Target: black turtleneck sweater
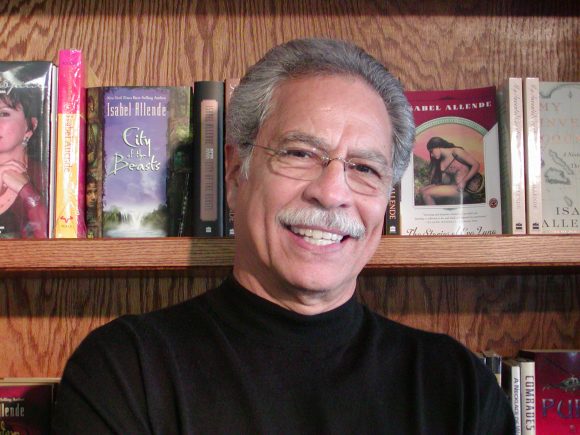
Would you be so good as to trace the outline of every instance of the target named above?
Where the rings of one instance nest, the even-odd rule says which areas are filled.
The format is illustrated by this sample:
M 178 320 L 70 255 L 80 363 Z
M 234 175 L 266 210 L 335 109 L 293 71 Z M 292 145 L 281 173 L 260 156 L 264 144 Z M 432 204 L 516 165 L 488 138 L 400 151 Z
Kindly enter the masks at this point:
M 139 316 L 124 316 L 92 332 L 70 358 L 63 375 L 54 416 L 53 432 L 59 434 L 420 434 L 436 435 L 484 434 L 488 435 L 513 433 L 513 420 L 510 408 L 493 375 L 463 346 L 447 336 L 419 331 L 393 322 L 373 313 L 353 299 L 335 310 L 314 316 L 296 314 L 252 294 L 230 278 L 218 288 L 178 305 Z

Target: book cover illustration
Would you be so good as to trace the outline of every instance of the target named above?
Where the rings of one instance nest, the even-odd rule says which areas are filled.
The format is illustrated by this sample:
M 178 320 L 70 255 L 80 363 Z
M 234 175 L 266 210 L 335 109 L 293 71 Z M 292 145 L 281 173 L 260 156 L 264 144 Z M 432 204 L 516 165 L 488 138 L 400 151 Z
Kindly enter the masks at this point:
M 86 121 L 85 116 L 86 110 L 85 69 L 81 50 L 59 50 L 58 81 L 58 111 L 56 157 L 56 174 L 54 238 L 82 238 L 86 237 L 85 212 L 85 182 L 86 152 L 85 145 L 86 135 L 85 131 Z
M 194 85 L 194 103 L 193 107 L 194 119 L 194 177 L 196 181 L 194 188 L 194 236 L 223 236 L 224 222 L 223 167 L 224 163 L 223 152 L 224 81 L 196 81 Z
M 541 177 L 542 207 L 543 222 L 542 233 L 580 233 L 580 82 L 571 83 L 545 82 L 540 82 L 540 136 L 542 159 Z
M 541 434 L 560 435 L 577 434 L 580 430 L 580 349 L 572 350 L 521 350 L 520 355 L 534 360 L 535 366 L 535 375 L 536 433 Z
M 49 234 L 50 158 L 50 151 L 54 114 L 54 89 L 56 81 L 56 67 L 49 61 L 35 61 L 9 62 L 0 62 L 0 238 L 47 238 Z
M 87 188 L 87 218 L 90 230 L 88 237 L 155 237 L 191 235 L 191 193 L 193 180 L 191 170 L 191 89 L 187 87 L 105 87 L 89 89 L 89 138 Z M 95 113 L 99 114 L 97 121 Z
M 502 229 L 504 234 L 526 234 L 525 172 L 523 120 L 524 116 L 523 101 L 523 87 L 521 78 L 511 77 L 505 81 L 499 89 L 497 94 L 500 146 L 500 161 L 502 216 Z
M 405 172 L 401 181 L 400 222 L 402 235 L 486 235 L 501 234 L 501 201 L 499 167 L 498 130 L 494 87 L 472 89 L 443 91 L 414 91 L 406 93 L 412 107 L 417 128 L 415 143 L 409 168 Z
M 8 382 L 0 381 L 0 433 L 5 434 L 17 434 L 42 435 L 50 433 L 50 427 L 51 417 L 57 382 L 51 382 L 21 381 L 16 380 Z

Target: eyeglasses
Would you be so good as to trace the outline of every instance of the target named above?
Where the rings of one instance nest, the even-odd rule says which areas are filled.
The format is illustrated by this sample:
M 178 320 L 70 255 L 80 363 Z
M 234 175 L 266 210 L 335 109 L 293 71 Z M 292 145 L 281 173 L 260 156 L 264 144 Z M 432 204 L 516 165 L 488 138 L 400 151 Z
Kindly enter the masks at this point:
M 340 161 L 344 167 L 346 181 L 351 190 L 360 194 L 372 196 L 386 193 L 392 180 L 392 171 L 390 167 L 378 161 L 364 158 L 354 158 L 346 160 L 340 157 L 331 158 L 326 151 L 308 144 L 299 142 L 294 142 L 289 145 L 279 149 L 248 143 L 246 145 L 264 149 L 273 156 L 270 163 L 273 171 L 281 175 L 299 180 L 312 181 L 320 177 L 325 167 L 335 160 Z

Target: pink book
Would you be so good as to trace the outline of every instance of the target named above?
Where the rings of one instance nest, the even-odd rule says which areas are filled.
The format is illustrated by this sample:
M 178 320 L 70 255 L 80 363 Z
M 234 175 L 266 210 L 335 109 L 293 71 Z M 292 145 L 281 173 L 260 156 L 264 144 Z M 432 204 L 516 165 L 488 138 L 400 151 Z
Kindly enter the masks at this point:
M 58 77 L 58 110 L 56 160 L 56 172 L 54 238 L 86 238 L 85 211 L 85 166 L 86 158 L 85 129 L 86 125 L 85 114 L 86 103 L 85 92 L 85 70 L 81 51 L 72 49 L 59 51 Z

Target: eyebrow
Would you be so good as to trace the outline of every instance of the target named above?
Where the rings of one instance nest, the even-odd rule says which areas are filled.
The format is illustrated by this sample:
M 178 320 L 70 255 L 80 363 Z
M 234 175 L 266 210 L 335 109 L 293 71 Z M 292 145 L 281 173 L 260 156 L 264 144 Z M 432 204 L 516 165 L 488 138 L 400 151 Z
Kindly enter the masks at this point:
M 323 150 L 328 153 L 329 144 L 321 138 L 304 132 L 297 131 L 293 131 L 286 134 L 279 142 L 281 146 L 283 146 L 293 142 L 302 142 L 315 148 Z M 362 149 L 348 155 L 346 159 L 358 158 L 373 161 L 386 167 L 390 167 L 388 160 L 383 153 L 375 151 Z

